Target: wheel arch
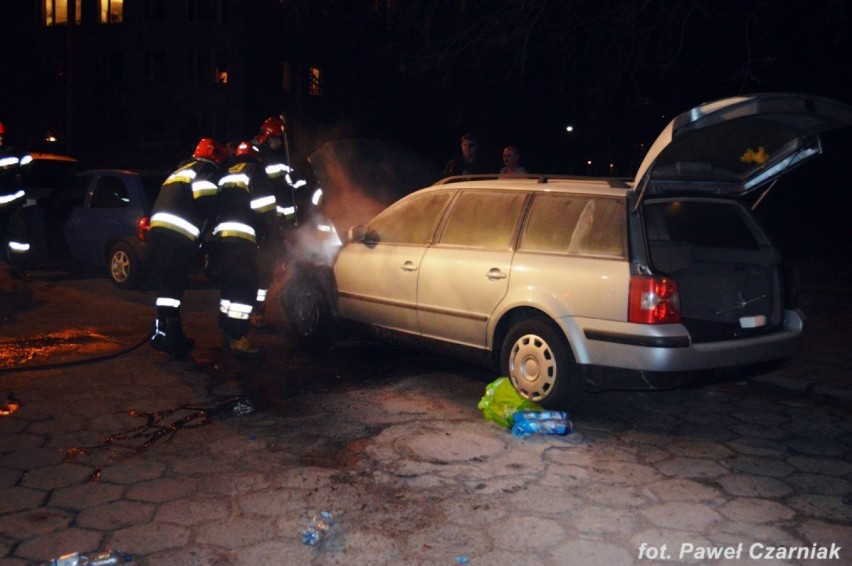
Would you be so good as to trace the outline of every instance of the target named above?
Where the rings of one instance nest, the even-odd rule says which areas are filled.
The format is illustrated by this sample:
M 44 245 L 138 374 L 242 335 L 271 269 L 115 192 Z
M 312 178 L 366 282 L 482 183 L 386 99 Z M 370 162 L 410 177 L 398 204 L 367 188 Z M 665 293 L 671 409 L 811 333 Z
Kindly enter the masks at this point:
M 511 329 L 514 325 L 523 320 L 536 319 L 545 322 L 549 324 L 562 335 L 570 350 L 575 359 L 577 359 L 577 354 L 575 346 L 565 333 L 561 327 L 550 315 L 538 308 L 527 306 L 519 306 L 511 309 L 502 314 L 495 324 L 491 336 L 490 347 L 491 363 L 493 368 L 500 368 L 500 354 L 503 342 Z

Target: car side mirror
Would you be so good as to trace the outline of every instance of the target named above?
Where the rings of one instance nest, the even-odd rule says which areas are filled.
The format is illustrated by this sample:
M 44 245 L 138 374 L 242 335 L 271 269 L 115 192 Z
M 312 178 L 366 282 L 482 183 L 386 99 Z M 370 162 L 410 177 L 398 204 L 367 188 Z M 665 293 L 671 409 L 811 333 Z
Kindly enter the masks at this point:
M 348 233 L 348 238 L 350 242 L 364 243 L 366 233 L 363 225 L 357 225 L 349 228 Z

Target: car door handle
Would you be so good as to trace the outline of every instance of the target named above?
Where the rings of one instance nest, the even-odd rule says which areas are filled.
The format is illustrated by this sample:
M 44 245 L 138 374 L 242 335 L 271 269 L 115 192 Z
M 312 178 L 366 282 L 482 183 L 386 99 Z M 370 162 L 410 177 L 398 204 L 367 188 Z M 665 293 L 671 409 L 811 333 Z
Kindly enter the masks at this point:
M 493 268 L 488 271 L 487 276 L 488 280 L 493 280 L 506 279 L 508 275 L 498 268 Z
M 403 263 L 402 268 L 405 272 L 406 271 L 412 272 L 417 270 L 417 266 L 412 262 L 411 261 L 407 261 Z

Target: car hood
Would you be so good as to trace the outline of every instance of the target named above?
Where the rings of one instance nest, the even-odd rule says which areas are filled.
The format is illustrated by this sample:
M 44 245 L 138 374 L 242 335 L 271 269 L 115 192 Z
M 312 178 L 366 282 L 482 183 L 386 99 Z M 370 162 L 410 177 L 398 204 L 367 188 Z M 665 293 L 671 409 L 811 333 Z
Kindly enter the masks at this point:
M 656 195 L 671 193 L 699 192 L 716 195 L 741 196 L 774 179 L 785 172 L 822 152 L 819 134 L 830 130 L 852 125 L 852 107 L 830 99 L 800 94 L 772 93 L 727 98 L 703 104 L 679 115 L 670 122 L 651 147 L 638 170 L 633 186 L 644 193 Z
M 412 150 L 386 141 L 371 139 L 345 139 L 326 143 L 307 158 L 322 189 L 322 211 L 336 226 L 345 230 L 352 225 L 365 223 L 390 204 L 416 189 L 431 184 L 440 177 L 440 169 L 421 155 Z

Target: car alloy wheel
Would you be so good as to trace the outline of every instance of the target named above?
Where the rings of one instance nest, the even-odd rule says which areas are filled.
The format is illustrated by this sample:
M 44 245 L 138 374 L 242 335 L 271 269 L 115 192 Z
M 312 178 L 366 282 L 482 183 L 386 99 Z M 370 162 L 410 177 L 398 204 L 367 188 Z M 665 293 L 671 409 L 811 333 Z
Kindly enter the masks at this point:
M 137 262 L 134 254 L 132 250 L 127 244 L 119 243 L 114 246 L 109 254 L 108 263 L 109 276 L 113 283 L 120 288 L 132 289 L 137 287 Z

